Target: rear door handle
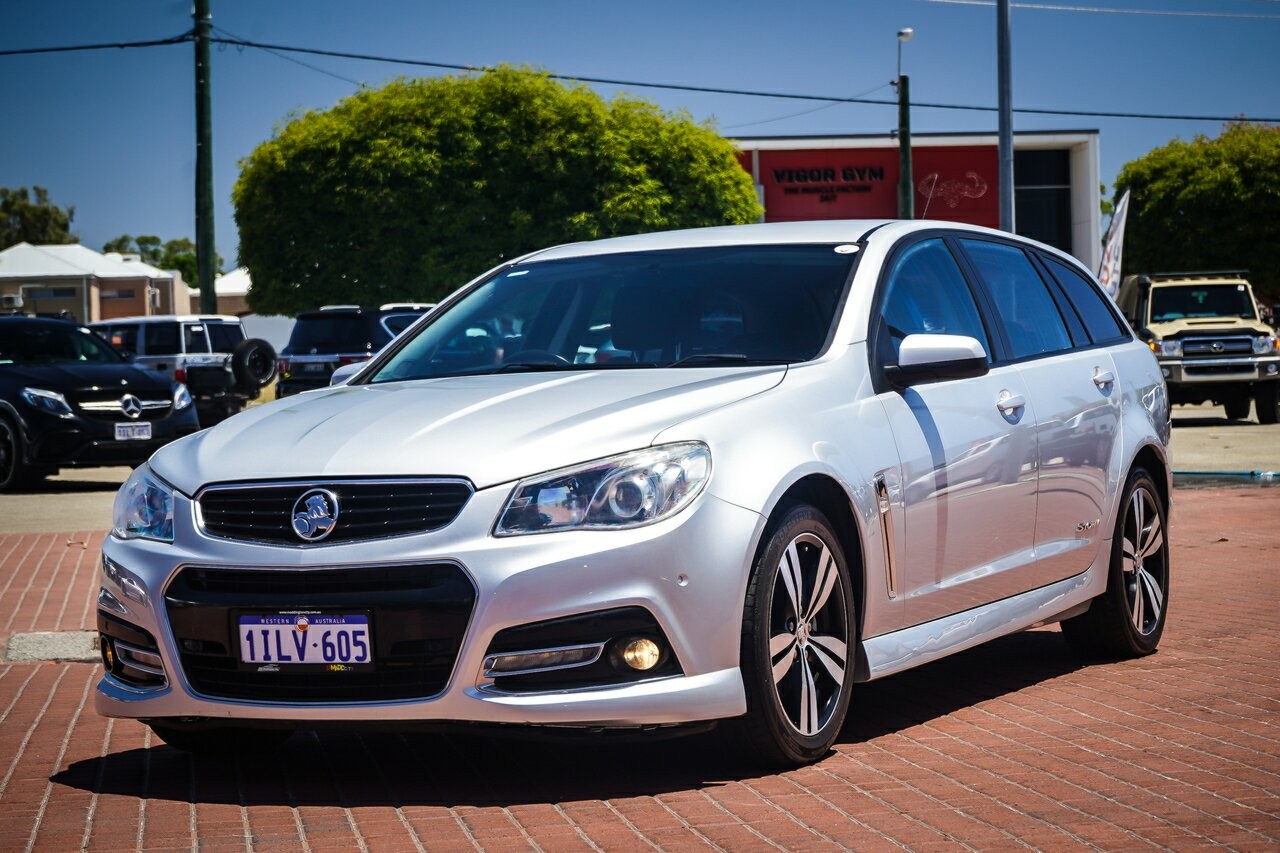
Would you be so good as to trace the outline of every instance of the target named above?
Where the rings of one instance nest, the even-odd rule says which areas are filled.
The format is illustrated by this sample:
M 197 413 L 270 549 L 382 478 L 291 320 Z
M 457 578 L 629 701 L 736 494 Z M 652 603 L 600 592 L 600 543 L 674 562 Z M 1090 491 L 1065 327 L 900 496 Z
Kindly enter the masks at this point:
M 1006 391 L 1002 391 L 996 403 L 998 410 L 1004 415 L 1011 415 L 1018 410 L 1025 407 L 1025 398 L 1020 394 L 1016 394 Z
M 1092 378 L 1095 385 L 1101 389 L 1114 383 L 1115 379 L 1113 372 L 1109 370 L 1103 370 L 1099 368 L 1095 368 L 1094 374 Z

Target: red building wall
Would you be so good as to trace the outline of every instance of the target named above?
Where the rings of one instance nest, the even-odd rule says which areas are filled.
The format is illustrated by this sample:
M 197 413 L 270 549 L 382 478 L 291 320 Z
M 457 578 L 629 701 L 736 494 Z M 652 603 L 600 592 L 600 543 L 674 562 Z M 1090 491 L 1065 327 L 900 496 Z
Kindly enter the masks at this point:
M 828 149 L 760 150 L 758 179 L 764 190 L 765 221 L 782 221 L 897 217 L 897 186 L 899 178 L 899 154 L 897 148 L 860 148 L 852 149 Z M 931 146 L 915 148 L 912 152 L 916 218 L 928 218 L 999 227 L 998 159 L 996 146 Z M 739 159 L 746 170 L 751 170 L 752 154 L 746 150 Z

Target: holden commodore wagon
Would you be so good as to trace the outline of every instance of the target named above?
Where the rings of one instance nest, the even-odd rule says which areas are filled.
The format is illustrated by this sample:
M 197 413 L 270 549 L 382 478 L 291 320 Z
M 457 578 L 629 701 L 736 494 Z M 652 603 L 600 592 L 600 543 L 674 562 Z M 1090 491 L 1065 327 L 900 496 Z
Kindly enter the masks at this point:
M 301 727 L 470 723 L 610 731 L 718 725 L 764 763 L 793 766 L 823 757 L 857 706 L 857 686 L 1025 628 L 1058 622 L 1067 642 L 1089 655 L 1136 656 L 1154 652 L 1166 621 L 1169 586 L 1169 405 L 1158 365 L 1079 262 L 1052 248 L 990 230 L 947 223 L 842 221 L 753 225 L 652 234 L 550 248 L 504 264 L 467 285 L 369 362 L 338 370 L 332 386 L 259 407 L 158 451 L 120 490 L 103 556 L 97 618 L 105 671 L 95 693 L 99 713 L 140 719 L 179 749 L 268 742 Z

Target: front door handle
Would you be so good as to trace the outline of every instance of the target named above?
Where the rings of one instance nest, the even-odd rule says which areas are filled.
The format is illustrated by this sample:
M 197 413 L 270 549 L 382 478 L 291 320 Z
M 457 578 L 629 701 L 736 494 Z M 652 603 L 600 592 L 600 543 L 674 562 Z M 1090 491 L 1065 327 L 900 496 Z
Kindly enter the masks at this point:
M 1114 383 L 1115 379 L 1113 372 L 1109 370 L 1103 370 L 1097 367 L 1092 378 L 1095 385 L 1101 389 Z
M 998 410 L 1004 415 L 1009 416 L 1015 413 L 1016 411 L 1025 407 L 1025 398 L 1020 394 L 1011 393 L 1007 391 L 1002 391 L 996 403 Z

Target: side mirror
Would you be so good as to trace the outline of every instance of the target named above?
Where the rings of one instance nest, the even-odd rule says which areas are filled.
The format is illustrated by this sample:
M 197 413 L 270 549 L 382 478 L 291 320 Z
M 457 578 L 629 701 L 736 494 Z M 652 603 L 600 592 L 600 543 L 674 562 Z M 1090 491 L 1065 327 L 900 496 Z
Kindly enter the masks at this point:
M 366 360 L 343 365 L 335 369 L 332 374 L 330 380 L 330 386 L 337 386 L 346 384 L 352 378 L 364 367 L 369 363 Z
M 898 364 L 885 366 L 886 379 L 897 388 L 905 388 L 915 384 L 983 376 L 989 371 L 986 352 L 979 341 L 969 336 L 934 334 L 913 334 L 907 336 L 900 345 Z

